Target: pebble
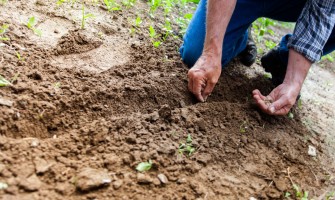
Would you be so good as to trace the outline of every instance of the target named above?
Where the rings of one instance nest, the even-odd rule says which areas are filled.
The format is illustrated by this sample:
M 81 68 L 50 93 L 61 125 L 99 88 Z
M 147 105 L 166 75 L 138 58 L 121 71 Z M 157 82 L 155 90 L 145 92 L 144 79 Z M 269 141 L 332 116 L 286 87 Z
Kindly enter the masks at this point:
M 216 120 L 218 119 L 213 119 L 213 125 L 214 127 L 218 127 L 219 125 L 218 121 Z
M 123 185 L 123 181 L 121 180 L 117 180 L 113 183 L 113 187 L 116 191 L 118 189 Z
M 81 191 L 88 191 L 104 186 L 109 185 L 111 182 L 112 181 L 109 175 L 103 170 L 99 170 L 91 168 L 84 168 L 78 175 L 77 177 L 76 188 Z
M 315 157 L 316 155 L 316 148 L 313 146 L 309 145 L 308 148 L 308 155 Z
M 153 182 L 153 181 L 149 175 L 141 174 L 143 173 L 138 173 L 137 176 L 137 182 L 141 184 L 149 184 Z
M 35 174 L 26 179 L 22 179 L 24 180 L 20 181 L 19 186 L 26 191 L 31 192 L 39 190 L 42 185 L 42 183 L 36 175 Z
M 36 158 L 34 161 L 36 172 L 38 174 L 42 174 L 49 170 L 50 168 L 53 164 L 54 163 L 49 163 L 45 160 L 40 158 Z
M 37 147 L 39 144 L 39 140 L 38 139 L 34 139 L 34 141 L 33 139 L 30 146 L 33 147 Z
M 163 174 L 158 174 L 158 176 L 157 176 L 161 183 L 166 184 L 168 183 L 168 181 L 167 177 Z
M 0 105 L 11 107 L 13 106 L 13 102 L 12 101 L 1 98 L 0 99 Z

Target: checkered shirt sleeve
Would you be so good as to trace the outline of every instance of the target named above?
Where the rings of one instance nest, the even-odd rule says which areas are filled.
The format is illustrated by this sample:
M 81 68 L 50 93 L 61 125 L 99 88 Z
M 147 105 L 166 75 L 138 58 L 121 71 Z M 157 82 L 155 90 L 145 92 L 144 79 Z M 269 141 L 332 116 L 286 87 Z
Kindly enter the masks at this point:
M 301 14 L 296 24 L 293 34 L 290 38 L 288 42 L 288 48 L 291 48 L 305 56 L 306 58 L 312 62 L 319 61 L 323 53 L 323 49 L 334 27 L 335 21 L 335 0 L 308 0 L 305 5 Z

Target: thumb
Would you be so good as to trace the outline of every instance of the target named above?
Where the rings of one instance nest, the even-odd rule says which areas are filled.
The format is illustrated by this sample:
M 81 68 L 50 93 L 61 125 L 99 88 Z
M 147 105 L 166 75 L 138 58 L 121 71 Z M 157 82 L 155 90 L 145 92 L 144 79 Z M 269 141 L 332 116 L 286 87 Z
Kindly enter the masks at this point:
M 205 102 L 207 98 L 209 95 L 210 95 L 213 90 L 216 83 L 214 82 L 209 82 L 211 81 L 207 82 L 207 84 L 203 92 L 202 91 L 202 96 L 204 100 Z
M 272 114 L 277 115 L 286 115 L 292 106 L 286 98 L 280 97 L 282 98 L 280 98 L 274 102 L 268 107 L 268 111 Z

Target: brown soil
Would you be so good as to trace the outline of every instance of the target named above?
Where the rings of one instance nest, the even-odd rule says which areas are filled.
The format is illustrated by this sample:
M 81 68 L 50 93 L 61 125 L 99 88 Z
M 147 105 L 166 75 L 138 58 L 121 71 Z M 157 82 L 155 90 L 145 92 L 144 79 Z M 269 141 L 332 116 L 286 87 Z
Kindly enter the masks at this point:
M 78 30 L 81 7 L 66 5 L 57 9 L 53 1 L 31 1 L 24 2 L 10 1 L 0 8 L 0 24 L 10 24 L 10 30 L 6 34 L 11 40 L 1 42 L 0 74 L 9 79 L 17 76 L 12 86 L 0 88 L 0 98 L 12 101 L 12 106 L 0 105 L 0 183 L 6 183 L 8 188 L 0 190 L 1 199 L 248 199 L 252 197 L 259 199 L 282 199 L 285 192 L 289 191 L 293 197 L 292 182 L 309 192 L 309 197 L 317 197 L 325 194 L 333 186 L 334 165 L 324 144 L 324 138 L 307 130 L 304 126 L 297 110 L 294 119 L 283 117 L 270 117 L 260 112 L 254 105 L 250 93 L 256 87 L 267 93 L 271 90 L 270 82 L 260 74 L 253 78 L 247 77 L 241 65 L 235 60 L 224 72 L 212 95 L 206 103 L 197 103 L 187 89 L 187 67 L 181 62 L 177 49 L 182 41 L 170 39 L 158 48 L 154 48 L 144 28 L 133 35 L 129 33 L 129 19 L 135 19 L 137 14 L 131 10 L 108 13 L 99 6 L 87 6 L 87 10 L 98 17 L 87 20 L 86 30 Z M 177 154 L 179 145 L 186 140 L 188 134 L 192 135 L 195 153 L 190 156 Z M 30 16 L 37 16 L 39 23 L 35 26 L 43 31 L 42 38 L 38 37 L 21 22 L 26 22 Z M 150 171 L 143 174 L 135 171 L 137 164 L 150 159 L 155 163 Z M 317 157 L 312 157 L 307 154 L 309 144 L 317 148 Z M 88 183 L 92 175 L 94 180 L 104 177 L 104 184 Z M 161 183 L 157 177 L 160 173 L 168 178 L 168 183 Z M 20 52 L 21 60 L 16 57 L 16 52 Z

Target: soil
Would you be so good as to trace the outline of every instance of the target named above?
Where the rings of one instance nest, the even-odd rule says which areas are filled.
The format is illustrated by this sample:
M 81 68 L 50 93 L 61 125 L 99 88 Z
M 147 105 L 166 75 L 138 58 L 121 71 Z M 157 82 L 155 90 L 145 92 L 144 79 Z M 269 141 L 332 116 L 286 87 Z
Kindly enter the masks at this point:
M 293 110 L 294 118 L 269 116 L 258 110 L 251 98 L 251 91 L 256 88 L 266 93 L 272 89 L 270 81 L 264 77 L 258 64 L 246 69 L 236 59 L 225 69 L 211 97 L 204 103 L 197 103 L 194 97 L 187 90 L 187 67 L 182 62 L 177 50 L 181 43 L 180 39 L 168 39 L 158 49 L 153 46 L 146 29 L 137 29 L 135 34 L 128 32 L 132 26 L 129 19 L 135 19 L 138 13 L 131 9 L 120 11 L 108 12 L 100 5 L 86 5 L 86 11 L 95 15 L 95 19 L 87 19 L 84 31 L 80 29 L 81 6 L 68 4 L 57 7 L 53 1 L 10 1 L 0 7 L 0 25 L 9 23 L 10 27 L 6 35 L 11 41 L 1 41 L 0 52 L 1 75 L 13 81 L 13 85 L 0 88 L 0 102 L 8 102 L 0 104 L 0 182 L 8 185 L 0 190 L 0 198 L 5 199 L 248 199 L 252 197 L 259 199 L 283 199 L 285 192 L 290 192 L 294 200 L 293 183 L 309 193 L 309 197 L 323 197 L 335 187 L 334 176 L 335 171 L 333 134 L 334 126 L 334 102 L 309 106 L 314 91 L 320 91 L 313 82 L 319 74 L 313 71 L 305 84 L 307 88 L 302 91 L 303 109 L 297 108 Z M 189 133 L 192 137 L 192 144 L 196 151 L 190 155 L 177 153 L 180 144 L 185 142 Z M 42 31 L 41 38 L 24 25 L 32 15 L 39 19 L 36 28 Z M 135 170 L 138 164 L 149 160 L 153 162 L 152 170 L 142 173 Z M 309 146 L 316 147 L 317 153 L 316 157 L 308 155 Z M 306 120 L 309 116 L 315 124 L 306 127 Z M 334 81 L 334 74 L 323 69 L 329 76 L 329 81 Z M 162 19 L 157 18 L 155 27 L 159 30 Z M 325 110 L 321 116 L 316 115 L 321 105 Z M 334 94 L 334 87 L 328 85 L 330 95 Z M 147 9 L 145 3 L 138 2 L 140 8 Z

